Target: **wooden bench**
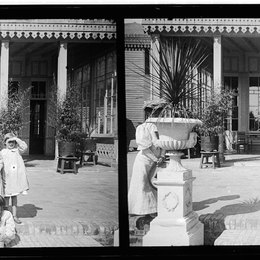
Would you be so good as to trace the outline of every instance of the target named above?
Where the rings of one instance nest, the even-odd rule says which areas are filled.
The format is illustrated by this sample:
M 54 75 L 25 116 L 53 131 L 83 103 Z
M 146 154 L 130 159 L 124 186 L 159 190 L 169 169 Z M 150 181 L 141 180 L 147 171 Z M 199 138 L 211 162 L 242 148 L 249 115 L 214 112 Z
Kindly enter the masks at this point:
M 58 157 L 57 170 L 57 172 L 61 172 L 59 173 L 64 174 L 64 172 L 74 172 L 74 174 L 77 174 L 77 168 L 76 163 L 78 160 L 78 158 L 76 157 L 72 157 L 66 156 L 68 157 Z
M 211 166 L 215 169 L 216 164 L 219 168 L 220 167 L 220 163 L 219 152 L 215 151 L 209 152 L 205 151 L 201 151 L 201 157 L 200 164 L 200 168 L 203 168 L 203 165 L 213 165 Z M 208 160 L 211 156 L 212 157 L 212 162 L 208 162 L 210 161 Z M 206 162 L 204 162 L 204 159 L 206 159 Z
M 81 166 L 87 163 L 92 163 L 90 164 L 96 165 L 97 163 L 97 156 L 95 151 L 85 151 L 81 153 L 80 164 Z M 88 159 L 86 160 L 85 161 L 85 156 L 88 156 Z

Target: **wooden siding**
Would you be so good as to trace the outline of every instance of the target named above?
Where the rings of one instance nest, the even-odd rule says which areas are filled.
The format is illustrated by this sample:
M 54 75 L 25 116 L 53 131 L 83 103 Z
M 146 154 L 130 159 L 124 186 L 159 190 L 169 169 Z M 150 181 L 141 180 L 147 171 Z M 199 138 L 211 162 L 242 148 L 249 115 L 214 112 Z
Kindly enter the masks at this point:
M 138 75 L 138 73 L 144 73 L 142 70 L 144 70 L 144 61 L 145 61 L 144 57 L 145 51 L 143 50 L 125 50 L 125 62 L 126 84 L 126 117 L 133 123 L 135 127 L 139 122 L 143 122 L 144 118 L 144 113 L 143 108 L 144 102 L 147 98 L 149 91 L 149 85 L 147 84 L 142 76 Z M 137 66 L 141 68 L 143 69 L 138 69 Z M 139 71 L 137 73 L 134 71 Z

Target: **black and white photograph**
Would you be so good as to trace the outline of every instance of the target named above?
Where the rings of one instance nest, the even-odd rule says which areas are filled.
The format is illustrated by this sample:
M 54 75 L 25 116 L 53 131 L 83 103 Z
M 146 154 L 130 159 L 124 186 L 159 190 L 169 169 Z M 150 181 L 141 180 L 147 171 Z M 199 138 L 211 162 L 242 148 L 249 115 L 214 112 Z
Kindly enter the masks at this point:
M 186 2 L 150 1 L 117 2 L 111 4 L 109 0 L 91 2 L 57 3 L 53 5 L 0 5 L 0 246 L 4 255 L 22 257 L 35 255 L 44 257 L 53 255 L 73 259 L 78 257 L 99 258 L 127 258 L 187 256 L 236 255 L 240 253 L 247 254 L 248 247 L 252 256 L 259 255 L 260 231 L 260 32 L 259 6 L 215 5 Z
M 208 246 L 233 246 L 260 245 L 259 221 L 260 217 L 259 163 L 260 141 L 259 129 L 260 107 L 260 19 L 246 18 L 168 18 L 162 17 L 152 18 L 125 19 L 125 86 L 127 129 L 128 193 L 129 233 L 130 247 L 147 246 L 151 247 Z
M 114 232 L 119 229 L 118 206 L 118 142 L 117 119 L 117 65 L 116 42 L 116 22 L 110 19 L 1 19 L 0 24 L 1 51 L 0 60 L 0 149 L 0 168 L 1 172 L 0 185 L 0 205 L 1 213 L 0 246 L 7 248 L 72 247 L 114 247 Z

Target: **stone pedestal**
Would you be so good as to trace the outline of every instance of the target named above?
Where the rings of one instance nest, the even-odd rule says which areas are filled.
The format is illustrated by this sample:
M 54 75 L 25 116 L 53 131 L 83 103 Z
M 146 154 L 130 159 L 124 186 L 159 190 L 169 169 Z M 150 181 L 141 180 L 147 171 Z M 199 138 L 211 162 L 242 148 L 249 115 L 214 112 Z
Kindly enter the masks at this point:
M 204 235 L 203 237 L 204 231 L 203 224 L 198 219 L 198 215 L 192 209 L 192 183 L 195 178 L 192 175 L 192 171 L 183 167 L 180 160 L 181 153 L 176 152 L 169 154 L 170 161 L 168 166 L 159 170 L 157 174 L 157 181 L 155 182 L 158 192 L 158 215 L 150 224 L 150 230 L 143 238 L 143 246 L 180 246 L 199 245 L 203 245 Z

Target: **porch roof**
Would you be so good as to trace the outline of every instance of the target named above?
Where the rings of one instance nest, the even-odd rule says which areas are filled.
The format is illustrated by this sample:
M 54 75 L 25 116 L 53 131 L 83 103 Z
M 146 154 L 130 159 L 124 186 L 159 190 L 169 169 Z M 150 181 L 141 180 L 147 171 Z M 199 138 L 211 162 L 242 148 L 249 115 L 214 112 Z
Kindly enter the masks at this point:
M 16 20 L 0 20 L 0 39 L 24 38 L 26 39 L 31 37 L 35 39 L 38 38 L 42 39 L 45 38 L 49 39 L 53 38 L 58 39 L 82 39 L 101 40 L 105 39 L 108 40 L 112 40 L 116 38 L 116 25 L 113 21 L 109 20 L 101 19 L 89 19 L 85 20 L 81 19 L 38 19 Z
M 223 19 L 217 18 L 203 19 L 199 19 L 143 19 L 142 24 L 145 32 L 152 33 L 190 33 L 194 33 L 199 34 L 203 33 L 208 34 L 217 34 L 221 33 L 226 34 L 257 34 L 257 36 L 260 32 L 260 19 L 240 19 L 236 18 L 232 19 Z

